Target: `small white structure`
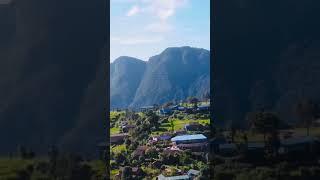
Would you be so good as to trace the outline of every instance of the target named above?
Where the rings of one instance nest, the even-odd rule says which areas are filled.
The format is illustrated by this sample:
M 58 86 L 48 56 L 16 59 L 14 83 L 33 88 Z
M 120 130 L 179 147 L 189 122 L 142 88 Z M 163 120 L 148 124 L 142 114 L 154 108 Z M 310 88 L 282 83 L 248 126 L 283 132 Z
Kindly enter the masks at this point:
M 160 174 L 157 178 L 157 180 L 190 180 L 189 176 L 187 175 L 176 176 L 166 177 L 165 176 L 161 174 L 161 176 Z

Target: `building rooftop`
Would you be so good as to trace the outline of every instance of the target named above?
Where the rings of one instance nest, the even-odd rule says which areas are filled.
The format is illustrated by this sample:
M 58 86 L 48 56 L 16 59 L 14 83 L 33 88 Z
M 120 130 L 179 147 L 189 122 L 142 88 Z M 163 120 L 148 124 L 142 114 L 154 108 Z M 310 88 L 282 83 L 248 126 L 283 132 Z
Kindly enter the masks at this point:
M 170 109 L 165 109 L 163 108 L 159 110 L 160 114 L 169 114 L 173 111 Z
M 158 176 L 158 180 L 189 180 L 190 179 L 188 175 L 174 176 L 169 177 L 165 177 L 165 176 L 161 174 L 161 175 Z
M 156 136 L 153 138 L 156 138 L 158 140 L 168 140 L 173 136 L 169 134 L 163 134 L 161 135 Z
M 119 133 L 121 134 L 116 134 L 109 136 L 112 137 L 124 137 L 128 136 L 128 133 Z
M 192 176 L 190 175 L 196 176 L 200 174 L 200 171 L 192 169 L 190 169 L 187 174 L 189 175 L 187 176 Z
M 121 126 L 121 128 L 135 128 L 137 126 L 133 125 L 125 125 Z
M 193 135 L 183 135 L 177 136 L 173 138 L 171 138 L 171 141 L 175 142 L 176 141 L 182 141 L 197 140 L 205 140 L 208 138 L 202 134 L 195 134 Z
M 185 110 L 186 108 L 182 106 L 177 107 L 178 110 Z
M 118 142 L 124 140 L 124 138 L 128 136 L 128 133 L 121 133 L 123 134 L 119 134 L 111 135 L 110 138 L 110 143 L 113 143 Z
M 134 156 L 138 155 L 139 156 L 144 154 L 146 150 L 147 148 L 148 150 L 148 146 L 141 146 L 137 147 L 137 148 L 133 153 L 133 155 L 136 155 Z
M 311 136 L 305 136 L 303 137 L 294 137 L 282 140 L 281 143 L 283 145 L 293 145 L 306 143 L 319 142 L 319 139 L 315 137 Z

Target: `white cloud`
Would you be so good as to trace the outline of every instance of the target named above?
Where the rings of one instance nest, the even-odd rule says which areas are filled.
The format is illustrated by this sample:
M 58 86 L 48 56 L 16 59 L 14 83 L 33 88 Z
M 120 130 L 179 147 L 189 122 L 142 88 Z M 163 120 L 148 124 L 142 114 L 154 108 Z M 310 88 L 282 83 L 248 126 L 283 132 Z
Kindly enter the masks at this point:
M 140 0 L 139 6 L 135 5 L 127 12 L 127 16 L 130 17 L 135 15 L 139 13 L 143 13 L 144 15 L 149 16 L 155 18 L 154 22 L 151 23 L 146 25 L 145 30 L 152 32 L 159 32 L 159 33 L 172 31 L 173 27 L 172 25 L 168 23 L 169 19 L 175 15 L 178 9 L 184 7 L 188 4 L 188 0 Z
M 137 14 L 141 11 L 139 7 L 140 6 L 135 5 L 127 12 L 127 16 L 130 16 L 128 17 L 136 15 Z
M 145 9 L 145 11 L 162 20 L 166 20 L 175 14 L 177 9 L 183 7 L 187 4 L 188 1 L 186 0 L 141 0 L 146 4 Z
M 152 37 L 142 36 L 140 37 L 111 37 L 111 41 L 113 41 L 121 45 L 132 45 L 145 44 L 156 43 L 161 41 L 165 39 L 162 37 Z

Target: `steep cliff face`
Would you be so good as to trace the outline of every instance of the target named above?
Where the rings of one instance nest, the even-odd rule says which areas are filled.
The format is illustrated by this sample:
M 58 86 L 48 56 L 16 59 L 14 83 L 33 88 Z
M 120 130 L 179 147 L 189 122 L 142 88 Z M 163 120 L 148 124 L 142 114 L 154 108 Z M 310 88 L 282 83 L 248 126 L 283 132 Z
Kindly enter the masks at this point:
M 276 1 L 233 0 L 229 1 L 214 1 L 216 19 L 214 27 L 215 27 L 214 41 L 216 54 L 215 66 L 213 71 L 215 95 L 215 113 L 218 121 L 224 124 L 231 121 L 236 121 L 243 122 L 246 112 L 258 109 L 262 107 L 279 112 L 284 120 L 291 121 L 292 115 L 291 104 L 296 103 L 299 96 L 297 92 L 307 87 L 305 81 L 310 82 L 309 86 L 310 92 L 305 91 L 304 97 L 313 94 L 311 91 L 316 91 L 317 74 L 316 65 L 317 53 L 314 49 L 319 45 L 319 36 L 320 24 L 317 20 L 320 16 L 318 9 L 320 6 L 320 2 L 311 0 L 303 1 L 294 0 Z M 312 76 L 312 80 L 305 80 Z M 304 68 L 304 70 L 297 68 L 299 67 Z
M 148 62 L 143 62 L 143 61 L 128 57 L 121 57 L 116 60 L 110 65 L 111 75 L 110 80 L 111 78 L 111 107 L 116 108 L 138 107 L 164 103 L 170 101 L 177 101 L 184 100 L 190 96 L 195 96 L 200 98 L 210 91 L 210 54 L 208 50 L 198 48 L 186 47 L 175 47 L 173 48 L 168 48 L 158 55 L 151 57 Z
M 204 93 L 210 89 L 209 77 L 210 75 L 210 54 L 208 50 L 188 47 L 181 47 L 179 48 L 168 48 L 159 55 L 151 57 L 147 65 L 146 71 L 145 73 L 131 105 L 137 107 L 147 105 L 159 104 L 174 100 L 183 100 L 190 96 L 196 96 L 201 97 Z
M 117 58 L 114 62 L 110 64 L 110 93 L 111 103 L 110 101 L 111 108 L 127 108 L 129 104 L 133 101 L 136 91 L 139 86 L 145 72 L 146 66 L 146 62 L 135 58 L 122 56 L 122 57 Z
M 103 54 L 107 31 L 105 27 L 106 19 L 105 14 L 105 2 L 101 1 L 92 2 L 87 0 L 67 1 L 35 0 L 27 1 L 17 0 L 15 3 L 16 29 L 7 59 L 10 63 L 1 67 L 3 75 L 0 80 L 3 85 L 0 91 L 1 98 L 0 115 L 0 139 L 6 146 L 0 150 L 6 152 L 15 150 L 18 144 L 28 146 L 36 151 L 44 152 L 51 144 L 60 144 L 64 137 L 81 122 L 85 121 L 98 122 L 102 122 L 103 108 L 99 109 L 100 118 L 81 117 L 80 113 L 85 114 L 83 107 L 89 92 L 97 78 L 97 70 L 103 63 Z M 69 141 L 69 145 L 77 146 L 79 152 L 90 149 L 94 151 L 94 147 L 90 146 L 92 139 L 87 139 L 78 144 Z M 96 132 L 97 137 L 104 134 L 100 126 L 89 127 L 94 128 L 82 132 L 83 137 L 88 132 Z M 103 92 L 98 91 L 89 97 L 93 98 L 105 97 Z

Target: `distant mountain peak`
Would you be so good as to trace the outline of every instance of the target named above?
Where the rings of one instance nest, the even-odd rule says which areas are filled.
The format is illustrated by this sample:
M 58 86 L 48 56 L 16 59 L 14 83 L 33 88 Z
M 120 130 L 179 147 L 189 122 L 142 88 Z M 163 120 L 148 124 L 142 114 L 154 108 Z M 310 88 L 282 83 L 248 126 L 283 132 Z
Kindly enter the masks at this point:
M 180 47 L 169 47 L 165 49 L 162 53 L 164 53 L 177 50 L 183 50 L 181 51 L 190 50 L 199 50 L 210 51 L 203 48 L 200 48 L 188 46 L 182 46 Z
M 111 107 L 115 108 L 138 107 L 148 105 L 159 104 L 170 101 L 185 99 L 190 96 L 196 96 L 200 98 L 206 92 L 210 90 L 210 60 L 209 51 L 204 49 L 187 46 L 183 46 L 181 47 L 169 47 L 159 54 L 150 58 L 149 61 L 143 61 L 144 66 L 142 65 L 119 67 L 111 66 L 111 79 Z M 114 62 L 134 60 L 135 58 L 125 56 L 121 56 Z
M 126 62 L 132 62 L 132 61 L 144 63 L 146 62 L 144 61 L 143 60 L 128 56 L 121 56 L 119 57 L 113 61 L 113 63 Z

